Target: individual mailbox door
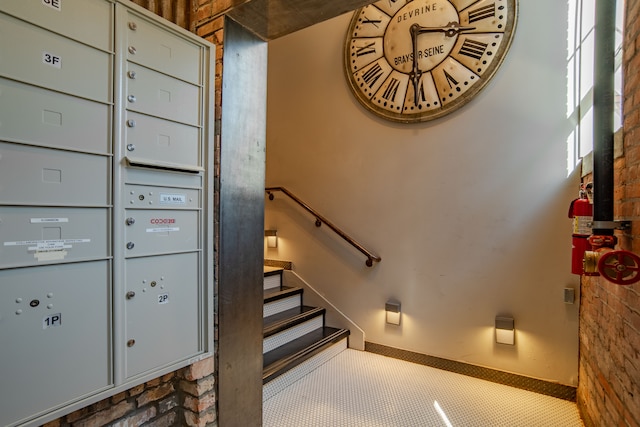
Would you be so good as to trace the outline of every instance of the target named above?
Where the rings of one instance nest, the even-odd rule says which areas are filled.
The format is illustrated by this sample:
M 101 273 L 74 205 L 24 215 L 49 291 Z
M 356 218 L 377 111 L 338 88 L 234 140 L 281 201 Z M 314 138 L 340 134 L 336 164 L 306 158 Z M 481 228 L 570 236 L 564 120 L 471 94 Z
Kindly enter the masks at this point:
M 163 166 L 193 170 L 202 167 L 202 150 L 200 134 L 200 128 L 160 119 L 131 112 L 127 112 L 125 145 L 127 152 L 127 156 Z
M 125 240 L 127 257 L 178 252 L 198 250 L 201 246 L 198 232 L 199 211 L 161 210 L 138 210 L 128 209 L 126 213 Z
M 126 206 L 138 208 L 147 208 L 151 207 L 173 209 L 181 208 L 192 209 L 196 209 L 200 207 L 200 190 L 196 189 L 165 187 L 143 185 L 125 184 L 124 201 Z
M 128 110 L 138 112 L 195 126 L 201 125 L 200 110 L 200 87 L 175 79 L 128 62 L 127 69 L 126 106 Z
M 111 386 L 111 361 L 110 294 L 108 282 L 110 274 L 109 261 L 101 261 L 50 266 L 0 270 L 0 366 L 3 393 L 0 402 L 0 426 L 11 425 L 39 413 L 45 413 L 84 396 L 107 389 Z
M 0 76 L 2 76 L 66 93 L 102 102 L 112 102 L 112 54 L 98 50 L 0 13 Z
M 183 360 L 197 354 L 200 344 L 198 316 L 199 308 L 198 295 L 199 259 L 200 253 L 189 253 L 130 259 L 125 263 L 126 284 L 126 377 L 132 377 L 156 368 Z
M 0 269 L 14 267 L 103 259 L 110 256 L 108 233 L 109 208 L 56 208 L 34 207 L 8 207 L 0 206 Z
M 55 150 L 24 145 L 0 142 L 0 183 L 14 183 L 14 185 L 0 185 L 0 203 L 5 204 L 104 206 L 109 204 L 110 157 L 83 154 L 59 150 Z
M 130 11 L 126 11 L 127 28 L 126 32 L 127 60 L 191 83 L 197 85 L 202 83 L 202 74 L 201 67 L 197 66 L 201 63 L 201 48 L 179 35 L 170 33 L 136 14 Z
M 61 148 L 93 153 L 105 154 L 111 151 L 111 108 L 106 104 L 90 101 L 5 79 L 0 79 L 0 139 L 55 148 Z
M 3 0 L 0 5 L 0 10 L 17 17 L 73 39 L 106 51 L 113 51 L 113 32 L 112 28 L 113 14 L 113 6 L 110 2 L 103 0 Z

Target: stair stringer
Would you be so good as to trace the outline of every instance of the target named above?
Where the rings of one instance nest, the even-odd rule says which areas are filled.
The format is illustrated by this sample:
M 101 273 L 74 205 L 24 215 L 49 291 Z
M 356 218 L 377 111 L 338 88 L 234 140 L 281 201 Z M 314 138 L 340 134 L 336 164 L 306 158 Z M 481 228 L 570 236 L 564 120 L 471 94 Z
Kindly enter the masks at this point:
M 350 330 L 348 342 L 348 347 L 353 349 L 365 351 L 365 334 L 363 329 L 362 329 L 308 283 L 294 272 L 290 270 L 284 270 L 282 278 L 284 286 L 299 287 L 304 290 L 303 296 L 304 304 L 307 305 L 322 307 L 326 309 L 325 320 L 327 325 Z

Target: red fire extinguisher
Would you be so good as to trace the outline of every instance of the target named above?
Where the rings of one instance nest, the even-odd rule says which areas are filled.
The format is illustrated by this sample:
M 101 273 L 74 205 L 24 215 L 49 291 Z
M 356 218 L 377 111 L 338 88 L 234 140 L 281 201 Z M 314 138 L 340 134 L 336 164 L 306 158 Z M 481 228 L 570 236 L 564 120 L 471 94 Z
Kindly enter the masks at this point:
M 579 198 L 572 201 L 569 208 L 568 217 L 573 219 L 572 246 L 572 273 L 580 275 L 584 273 L 583 259 L 586 251 L 591 251 L 592 247 L 588 240 L 589 237 L 592 233 L 593 211 L 593 207 L 588 198 L 585 190 L 581 189 Z

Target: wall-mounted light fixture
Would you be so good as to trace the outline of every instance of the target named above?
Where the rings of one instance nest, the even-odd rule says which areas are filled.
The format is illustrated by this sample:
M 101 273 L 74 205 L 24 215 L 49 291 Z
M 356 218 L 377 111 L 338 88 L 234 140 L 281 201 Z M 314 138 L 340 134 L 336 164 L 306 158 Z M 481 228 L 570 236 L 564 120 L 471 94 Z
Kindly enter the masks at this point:
M 496 342 L 502 344 L 514 345 L 515 341 L 515 336 L 514 319 L 510 317 L 496 316 L 495 321 L 495 326 Z
M 396 301 L 388 300 L 385 305 L 386 317 L 386 323 L 396 325 L 400 325 L 401 319 L 401 304 Z
M 270 248 L 277 248 L 277 230 L 265 230 L 265 236 L 267 240 L 267 247 Z

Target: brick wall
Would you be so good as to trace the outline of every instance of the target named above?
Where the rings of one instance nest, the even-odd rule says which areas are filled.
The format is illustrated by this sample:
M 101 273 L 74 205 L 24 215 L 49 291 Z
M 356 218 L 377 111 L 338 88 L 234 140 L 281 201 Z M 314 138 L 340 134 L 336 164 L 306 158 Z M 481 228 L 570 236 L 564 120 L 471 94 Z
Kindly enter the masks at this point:
M 577 393 L 578 406 L 587 426 L 640 426 L 640 284 L 628 286 L 618 286 L 598 277 L 583 277 L 581 287 L 579 383 Z M 624 103 L 623 154 L 614 161 L 615 172 L 614 213 L 616 219 L 632 220 L 632 229 L 627 233 L 616 232 L 619 239 L 619 247 L 640 255 L 640 22 L 637 18 L 640 14 L 640 0 L 626 0 L 625 5 L 626 22 L 624 48 Z

